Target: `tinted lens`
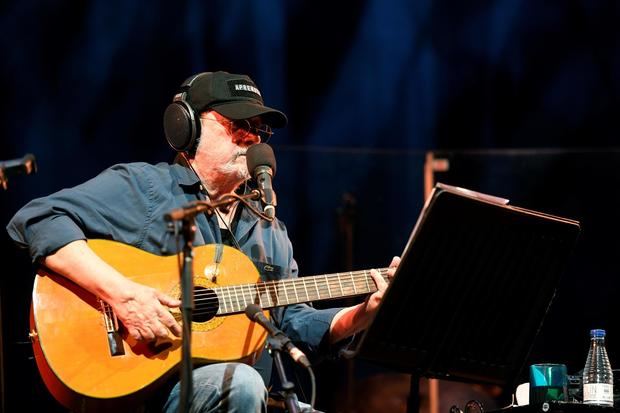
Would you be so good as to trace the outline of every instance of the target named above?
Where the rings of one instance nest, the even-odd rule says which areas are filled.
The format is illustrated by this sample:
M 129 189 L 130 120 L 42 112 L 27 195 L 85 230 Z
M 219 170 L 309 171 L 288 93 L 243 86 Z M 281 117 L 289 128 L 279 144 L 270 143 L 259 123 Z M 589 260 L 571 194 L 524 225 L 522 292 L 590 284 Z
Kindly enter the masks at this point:
M 270 138 L 273 133 L 271 127 L 268 125 L 260 125 L 258 126 L 253 128 L 253 133 L 260 137 L 262 142 L 267 142 Z
M 236 120 L 231 122 L 231 133 L 236 134 L 241 137 L 244 137 L 249 133 L 251 126 L 248 120 Z
M 257 136 L 264 142 L 270 138 L 273 133 L 271 127 L 268 125 L 258 125 L 254 126 L 250 124 L 249 120 L 236 120 L 231 123 L 231 128 L 233 133 L 240 137 L 244 137 L 251 133 Z

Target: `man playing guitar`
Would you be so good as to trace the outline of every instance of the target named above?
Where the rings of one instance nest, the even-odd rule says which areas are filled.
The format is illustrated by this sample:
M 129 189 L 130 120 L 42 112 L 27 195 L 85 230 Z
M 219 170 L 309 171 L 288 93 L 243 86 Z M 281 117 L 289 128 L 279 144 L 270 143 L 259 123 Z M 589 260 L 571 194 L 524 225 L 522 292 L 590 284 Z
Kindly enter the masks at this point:
M 159 256 L 178 252 L 176 241 L 169 233 L 163 217 L 166 212 L 196 200 L 217 200 L 228 194 L 245 191 L 250 177 L 245 157 L 246 150 L 272 134 L 271 128 L 285 127 L 287 120 L 283 112 L 264 106 L 260 92 L 250 77 L 222 72 L 208 72 L 189 77 L 166 112 L 164 122 L 168 141 L 179 153 L 182 162 L 157 164 L 135 163 L 115 165 L 85 183 L 30 202 L 16 214 L 7 227 L 10 236 L 21 246 L 29 249 L 32 259 L 46 270 L 46 277 L 70 291 L 85 290 L 75 295 L 92 307 L 119 325 L 121 354 L 104 354 L 108 358 L 133 356 L 162 361 L 164 352 L 152 352 L 148 344 L 181 336 L 181 327 L 174 313 L 180 302 L 174 289 L 166 291 L 123 272 L 114 262 L 123 260 L 130 265 L 139 258 L 113 256 L 109 259 L 95 248 L 92 239 L 113 240 Z M 242 252 L 255 266 L 262 281 L 297 280 L 298 269 L 284 224 L 275 218 L 272 222 L 259 219 L 241 203 L 237 202 L 210 215 L 196 216 L 196 245 L 228 245 Z M 372 292 L 362 304 L 345 308 L 317 310 L 306 304 L 297 296 L 289 306 L 274 306 L 271 317 L 289 337 L 310 354 L 326 352 L 329 347 L 365 328 L 372 318 L 387 286 L 387 280 L 373 269 L 369 274 L 375 284 L 365 292 Z M 194 386 L 193 411 L 232 411 L 255 412 L 265 411 L 266 390 L 271 374 L 271 358 L 264 353 L 253 367 L 221 357 L 222 361 L 204 365 L 194 370 Z M 211 262 L 194 268 L 211 286 L 228 284 L 224 272 L 207 273 Z M 43 306 L 47 296 L 40 295 L 33 301 L 35 325 L 45 323 L 44 315 L 53 311 Z M 69 385 L 70 376 L 80 375 L 77 371 L 63 378 L 49 358 L 54 350 L 46 350 L 41 334 L 41 357 L 48 357 L 50 371 L 59 378 L 60 385 Z M 177 412 L 179 400 L 178 382 L 166 397 L 163 411 Z M 80 408 L 55 393 L 56 385 L 47 385 L 58 399 L 75 409 Z M 384 274 L 392 276 L 400 260 L 396 256 Z M 102 378 L 92 389 L 103 389 L 106 380 Z M 205 322 L 204 330 L 220 328 Z M 318 297 L 323 298 L 315 281 Z M 219 360 L 214 355 L 204 359 Z M 238 331 L 240 337 L 247 333 Z

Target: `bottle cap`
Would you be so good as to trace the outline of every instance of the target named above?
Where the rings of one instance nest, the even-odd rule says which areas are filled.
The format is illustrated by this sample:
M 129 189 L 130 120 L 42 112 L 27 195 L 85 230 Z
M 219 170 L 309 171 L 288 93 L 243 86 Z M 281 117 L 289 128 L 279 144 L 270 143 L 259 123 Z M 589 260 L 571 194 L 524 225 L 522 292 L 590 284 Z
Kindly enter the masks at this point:
M 593 338 L 605 338 L 606 334 L 605 330 L 601 329 L 594 329 L 590 330 L 590 337 Z

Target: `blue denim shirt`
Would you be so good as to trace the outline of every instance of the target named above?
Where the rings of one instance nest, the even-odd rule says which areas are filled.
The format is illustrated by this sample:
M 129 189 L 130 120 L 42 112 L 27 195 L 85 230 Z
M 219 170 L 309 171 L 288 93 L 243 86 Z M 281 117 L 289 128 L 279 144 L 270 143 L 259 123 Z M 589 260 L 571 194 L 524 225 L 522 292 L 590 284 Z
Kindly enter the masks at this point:
M 51 195 L 31 201 L 16 214 L 7 226 L 8 233 L 18 245 L 29 249 L 32 259 L 36 262 L 72 241 L 86 239 L 110 239 L 131 245 L 154 254 L 162 255 L 162 246 L 172 253 L 177 251 L 175 238 L 166 234 L 167 226 L 163 218 L 165 213 L 197 199 L 205 199 L 200 190 L 200 182 L 191 170 L 180 165 L 162 163 L 154 165 L 144 163 L 117 164 L 89 181 L 70 189 L 64 189 Z M 293 250 L 284 224 L 276 219 L 271 223 L 259 218 L 245 208 L 241 212 L 234 236 L 238 241 L 242 252 L 254 261 L 263 279 L 298 277 L 298 267 L 293 257 Z M 339 309 L 316 310 L 305 303 L 272 310 L 272 317 L 293 341 L 310 356 L 326 345 L 326 338 L 331 320 Z M 202 214 L 196 217 L 197 230 L 194 245 L 221 243 L 221 235 L 216 217 Z M 264 353 L 256 367 L 268 384 L 272 364 Z M 271 269 L 271 275 L 260 270 L 265 267 Z

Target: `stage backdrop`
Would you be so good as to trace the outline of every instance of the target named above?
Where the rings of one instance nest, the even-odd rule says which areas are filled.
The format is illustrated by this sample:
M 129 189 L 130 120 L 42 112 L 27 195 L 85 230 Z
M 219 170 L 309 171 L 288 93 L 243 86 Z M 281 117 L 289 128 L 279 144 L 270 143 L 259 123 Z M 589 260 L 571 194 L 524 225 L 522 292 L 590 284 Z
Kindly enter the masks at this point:
M 278 215 L 287 222 L 303 275 L 387 264 L 403 247 L 423 202 L 423 165 L 425 150 L 528 149 L 537 165 L 525 160 L 503 163 L 541 186 L 558 171 L 555 161 L 535 155 L 546 147 L 574 151 L 575 160 L 561 165 L 581 191 L 567 185 L 561 196 L 546 198 L 548 191 L 522 193 L 520 183 L 490 167 L 476 167 L 474 179 L 463 169 L 462 182 L 509 197 L 517 204 L 584 219 L 589 248 L 577 248 L 581 270 L 591 266 L 598 282 L 593 286 L 587 270 L 575 281 L 594 288 L 564 295 L 565 307 L 552 331 L 542 334 L 567 347 L 541 346 L 540 360 L 569 363 L 570 372 L 580 369 L 586 353 L 588 327 L 608 327 L 611 364 L 620 364 L 617 325 L 604 316 L 612 312 L 618 285 L 614 253 L 619 247 L 617 234 L 604 222 L 615 222 L 617 161 L 601 172 L 580 161 L 582 152 L 617 153 L 620 63 L 617 1 L 478 1 L 474 2 L 375 0 L 349 2 L 284 0 L 238 1 L 20 1 L 4 2 L 0 7 L 0 88 L 5 109 L 0 112 L 0 161 L 34 153 L 40 169 L 36 176 L 11 178 L 8 190 L 0 192 L 0 222 L 4 225 L 26 201 L 87 180 L 112 164 L 131 161 L 166 162 L 174 157 L 163 138 L 162 113 L 183 80 L 193 73 L 220 70 L 248 74 L 256 81 L 267 103 L 288 113 L 290 124 L 271 139 L 280 166 L 274 184 L 280 200 Z M 26 403 L 32 409 L 53 411 L 34 371 L 27 339 L 27 311 L 32 278 L 27 257 L 17 252 L 3 233 L 1 279 L 4 404 L 9 412 Z M 600 300 L 596 319 L 583 321 L 584 307 Z M 343 236 L 343 223 L 352 223 L 353 238 Z M 324 375 L 319 382 L 328 383 L 338 375 Z M 593 181 L 598 183 L 593 192 L 586 189 Z M 597 216 L 591 227 L 588 213 Z M 322 407 L 333 412 L 325 398 Z

